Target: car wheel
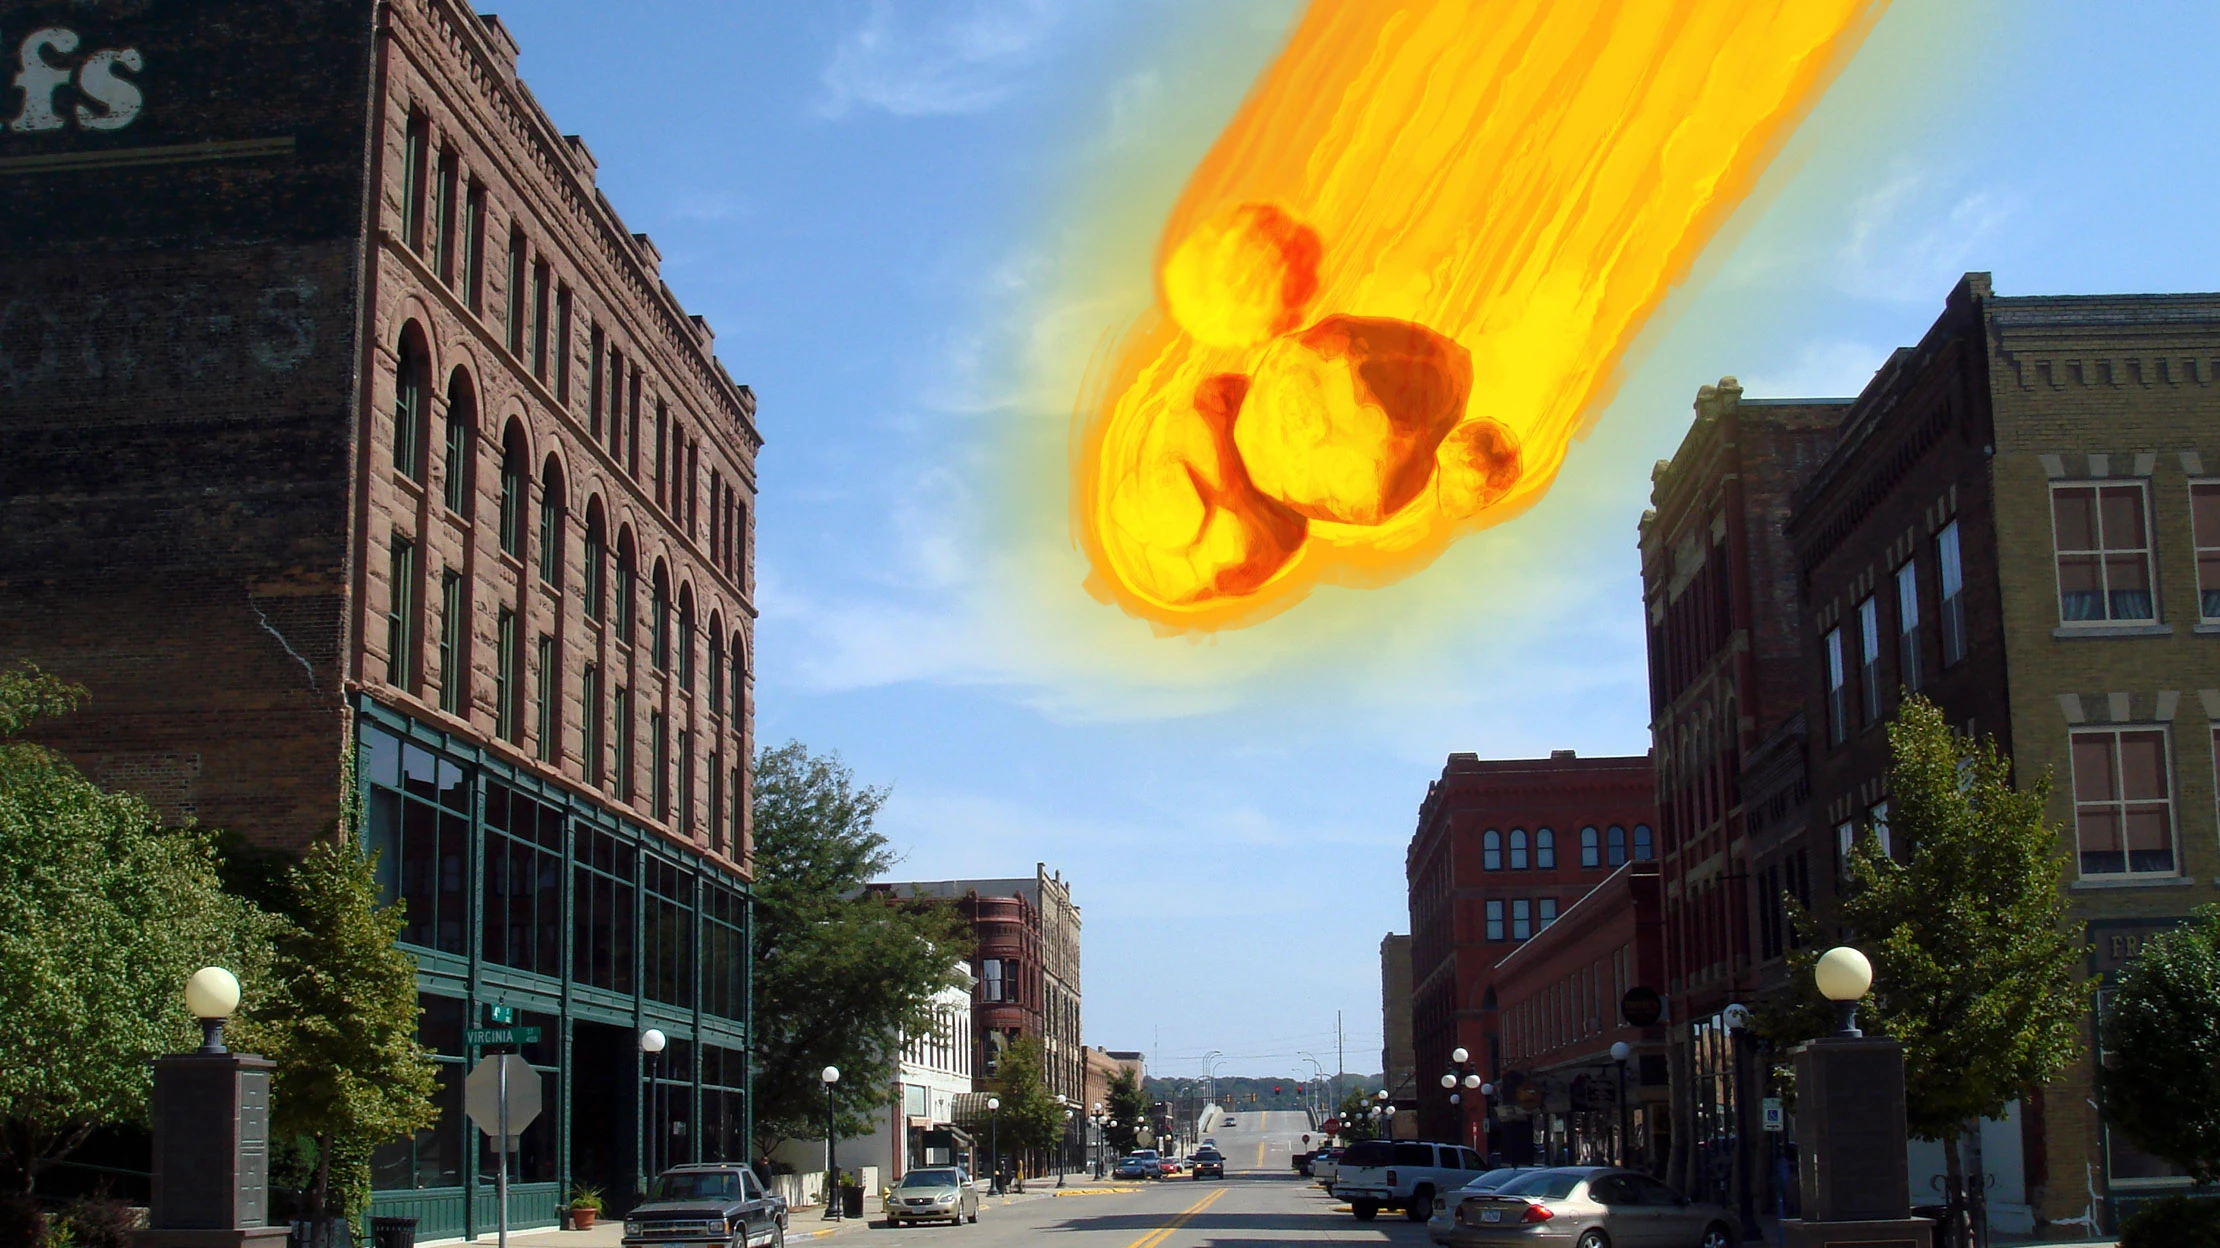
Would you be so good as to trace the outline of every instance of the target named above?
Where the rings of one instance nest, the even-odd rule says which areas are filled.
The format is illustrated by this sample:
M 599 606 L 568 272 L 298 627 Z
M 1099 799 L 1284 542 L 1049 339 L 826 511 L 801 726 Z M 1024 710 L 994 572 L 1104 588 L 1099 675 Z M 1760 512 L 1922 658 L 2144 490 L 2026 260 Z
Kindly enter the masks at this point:
M 784 1240 L 784 1226 L 774 1226 L 772 1235 L 769 1241 L 769 1248 L 783 1248 Z
M 1415 1189 L 1411 1198 L 1404 1211 L 1407 1220 L 1413 1222 L 1425 1222 L 1429 1218 L 1433 1200 L 1433 1190 L 1431 1186 L 1423 1185 Z
M 1715 1222 L 1706 1228 L 1701 1241 L 1702 1248 L 1733 1248 L 1735 1241 L 1733 1234 L 1725 1224 Z
M 1577 1248 L 1609 1248 L 1609 1240 L 1602 1230 L 1592 1228 L 1583 1233 L 1577 1244 Z
M 1376 1203 L 1369 1201 L 1352 1201 L 1352 1212 L 1358 1220 L 1368 1222 L 1374 1219 L 1378 1211 L 1378 1207 Z

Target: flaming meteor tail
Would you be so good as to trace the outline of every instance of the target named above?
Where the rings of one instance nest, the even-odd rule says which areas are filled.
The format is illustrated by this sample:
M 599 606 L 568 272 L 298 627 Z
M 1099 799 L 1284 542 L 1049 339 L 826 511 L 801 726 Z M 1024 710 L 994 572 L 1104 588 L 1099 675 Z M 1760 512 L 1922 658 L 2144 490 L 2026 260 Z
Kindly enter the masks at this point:
M 1606 397 L 1627 346 L 1870 29 L 1885 0 L 1318 0 L 1196 173 L 1170 217 L 1158 249 L 1159 315 L 1122 345 L 1075 463 L 1075 517 L 1099 595 L 1169 628 L 1209 629 L 1250 623 L 1294 603 L 1319 582 L 1377 584 L 1422 567 L 1457 537 L 1514 515 L 1548 489 L 1577 431 Z

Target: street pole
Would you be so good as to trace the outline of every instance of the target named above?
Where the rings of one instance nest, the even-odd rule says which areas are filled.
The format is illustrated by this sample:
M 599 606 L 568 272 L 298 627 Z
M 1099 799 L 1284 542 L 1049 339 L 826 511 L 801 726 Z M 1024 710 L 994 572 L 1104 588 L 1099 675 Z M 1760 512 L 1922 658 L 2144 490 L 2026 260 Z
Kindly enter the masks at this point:
M 498 1248 L 507 1248 L 509 1217 L 508 1192 L 508 1168 L 509 1134 L 508 1126 L 507 1065 L 503 1059 L 497 1067 L 498 1119 L 499 1132 L 496 1179 L 499 1208 L 499 1217 L 497 1238 Z

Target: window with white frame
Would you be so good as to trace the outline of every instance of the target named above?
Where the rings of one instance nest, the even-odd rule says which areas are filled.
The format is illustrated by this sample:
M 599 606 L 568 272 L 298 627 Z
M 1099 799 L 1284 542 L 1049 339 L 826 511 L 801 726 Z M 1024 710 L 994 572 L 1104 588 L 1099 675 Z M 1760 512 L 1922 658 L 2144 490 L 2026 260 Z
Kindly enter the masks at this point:
M 2220 622 L 2220 481 L 2192 482 L 2191 489 L 2193 538 L 2198 569 L 2199 610 L 2201 621 Z
M 1918 640 L 1920 619 L 1916 561 L 1908 560 L 1894 574 L 1896 593 L 1899 673 L 1899 681 L 1907 691 L 1916 691 L 1921 685 L 1921 666 Z
M 2083 875 L 2171 874 L 2176 870 L 2168 746 L 2163 727 L 2086 729 L 2073 731 L 2071 755 L 2080 870 Z
M 1947 669 L 1966 657 L 1968 645 L 1964 592 L 1965 588 L 1959 523 L 1953 520 L 1939 531 L 1936 538 L 1940 602 L 1938 612 L 1941 634 L 1942 665 Z
M 1842 630 L 1838 627 L 1827 631 L 1823 639 L 1826 673 L 1826 694 L 1831 743 L 1839 745 L 1846 740 L 1849 733 L 1849 693 L 1847 685 L 1847 666 Z
M 1835 830 L 1838 847 L 1838 861 L 1846 872 L 1850 855 L 1856 836 L 1856 824 L 1850 820 L 1837 825 Z
M 1870 807 L 1868 814 L 1868 822 L 1871 832 L 1878 841 L 1879 847 L 1883 854 L 1892 854 L 1892 846 L 1889 822 L 1889 803 L 1885 800 Z
M 2068 623 L 2153 620 L 2155 616 L 2146 499 L 2142 482 L 2054 485 L 2052 493 L 2056 558 L 2061 621 Z
M 1864 723 L 1869 724 L 1877 721 L 1881 714 L 1881 687 L 1880 664 L 1881 642 L 1877 598 L 1869 595 L 1857 605 L 1860 652 L 1860 688 Z

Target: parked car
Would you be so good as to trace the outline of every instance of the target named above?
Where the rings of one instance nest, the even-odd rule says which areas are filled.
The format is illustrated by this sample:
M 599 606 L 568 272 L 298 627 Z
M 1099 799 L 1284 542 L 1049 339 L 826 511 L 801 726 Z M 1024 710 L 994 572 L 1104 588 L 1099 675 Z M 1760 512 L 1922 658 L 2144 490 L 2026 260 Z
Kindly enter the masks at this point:
M 1356 1219 L 1369 1221 L 1382 1209 L 1402 1210 L 1410 1221 L 1424 1222 L 1431 1216 L 1435 1193 L 1456 1190 L 1491 1169 L 1477 1152 L 1455 1144 L 1414 1141 L 1365 1141 L 1351 1146 L 1339 1162 L 1331 1193 L 1349 1202 Z
M 1308 1172 L 1319 1184 L 1331 1192 L 1339 1160 L 1347 1152 L 1344 1147 L 1337 1146 L 1319 1150 L 1312 1156 Z
M 644 1199 L 624 1219 L 622 1243 L 628 1247 L 652 1245 L 715 1245 L 719 1248 L 784 1248 L 786 1213 L 783 1200 L 768 1195 L 752 1171 L 738 1164 L 691 1164 L 672 1168 L 655 1177 Z
M 884 1212 L 891 1225 L 900 1226 L 908 1222 L 947 1221 L 951 1224 L 978 1221 L 979 1196 L 975 1186 L 961 1169 L 953 1167 L 911 1169 L 885 1196 Z
M 1605 1248 L 1609 1245 L 1641 1245 L 1659 1248 L 1735 1248 L 1735 1218 L 1721 1205 L 1691 1201 L 1644 1173 L 1610 1167 L 1558 1167 L 1520 1175 L 1492 1192 L 1460 1198 L 1442 1234 L 1434 1235 L 1435 1243 L 1457 1246 L 1508 1246 L 1546 1241 L 1584 1248 Z
M 1457 1207 L 1465 1197 L 1492 1194 L 1516 1178 L 1550 1168 L 1539 1165 L 1494 1168 L 1467 1183 L 1464 1187 L 1445 1193 L 1436 1192 L 1429 1224 L 1429 1231 L 1436 1243 L 1447 1243 L 1445 1236 L 1453 1226 Z
M 1197 1150 L 1190 1159 L 1192 1176 L 1197 1181 L 1207 1176 L 1222 1179 L 1224 1175 L 1224 1158 L 1215 1148 L 1206 1147 Z

